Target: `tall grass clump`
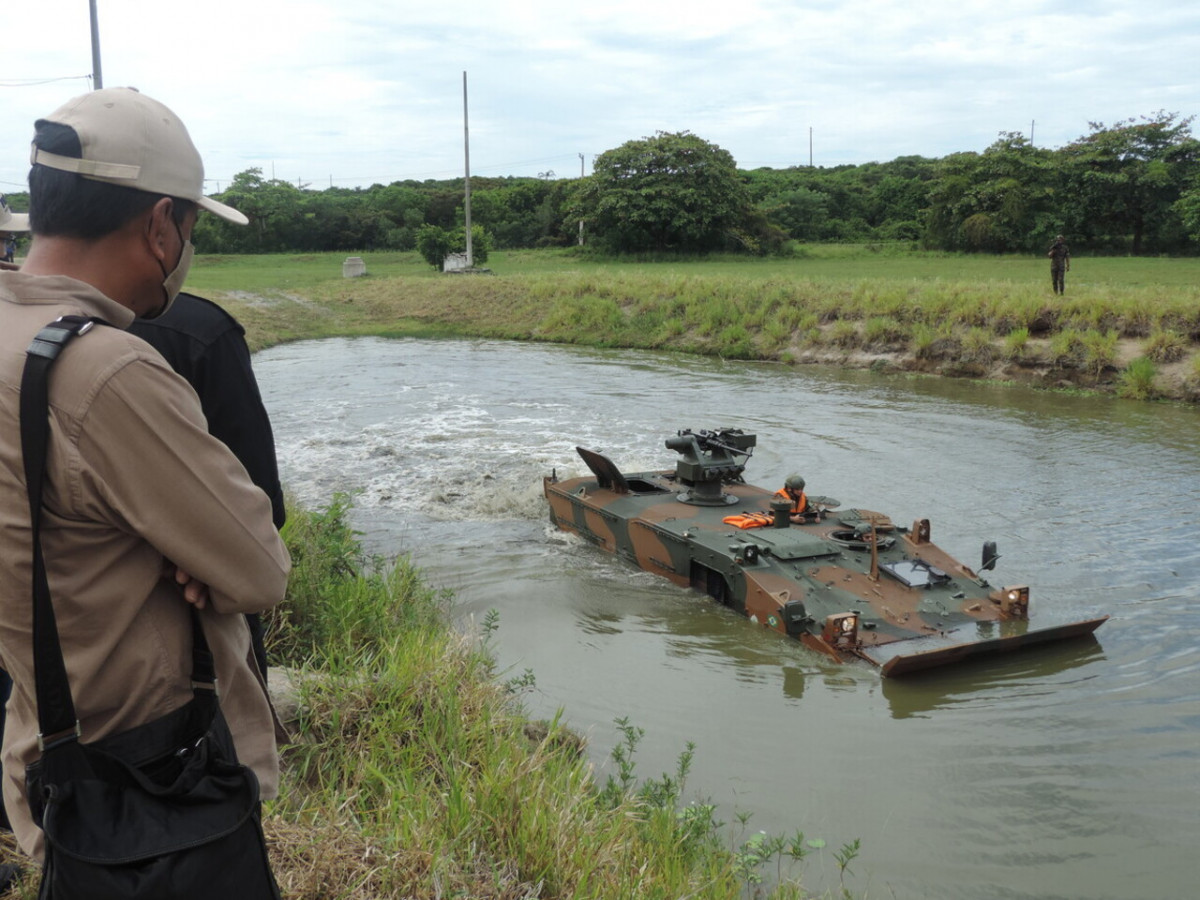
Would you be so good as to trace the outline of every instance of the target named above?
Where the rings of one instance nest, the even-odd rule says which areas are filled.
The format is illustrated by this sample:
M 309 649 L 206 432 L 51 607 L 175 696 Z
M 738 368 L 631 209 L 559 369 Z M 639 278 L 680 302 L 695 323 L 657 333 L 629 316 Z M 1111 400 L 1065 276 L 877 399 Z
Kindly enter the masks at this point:
M 1149 357 L 1139 357 L 1131 362 L 1121 373 L 1116 390 L 1118 396 L 1129 399 L 1145 400 L 1155 396 L 1155 388 L 1154 383 L 1157 372 L 1154 362 Z
M 868 346 L 876 346 L 888 349 L 902 347 L 906 345 L 910 335 L 910 330 L 906 325 L 890 315 L 869 317 L 863 324 L 863 342 Z
M 683 805 L 685 778 L 693 747 L 686 748 L 676 774 L 639 784 L 634 777 L 632 731 L 618 720 L 627 740 L 615 757 L 619 775 L 604 785 L 597 785 L 582 742 L 557 720 L 533 724 L 524 715 L 517 698 L 534 676 L 499 683 L 489 643 L 499 624 L 490 613 L 472 638 L 450 627 L 448 595 L 431 587 L 407 558 L 386 561 L 366 557 L 348 520 L 350 498 L 339 495 L 325 510 L 291 509 L 284 536 L 295 561 L 288 599 L 267 617 L 273 661 L 289 667 L 300 694 L 293 739 L 284 749 L 280 798 L 268 804 L 265 826 L 277 875 L 288 900 L 349 900 L 460 897 L 500 900 L 523 898 L 740 898 L 758 876 L 743 852 L 726 844 L 710 803 Z M 796 881 L 785 881 L 768 896 L 803 897 Z
M 776 352 L 790 343 L 793 333 L 792 325 L 777 319 L 772 319 L 765 322 L 761 334 L 764 353 Z
M 917 359 L 931 359 L 934 354 L 934 349 L 939 338 L 939 332 L 937 328 L 922 322 L 913 326 L 911 330 L 911 351 Z
M 1186 368 L 1183 378 L 1183 385 L 1186 392 L 1190 395 L 1192 399 L 1200 400 L 1200 354 L 1195 354 Z
M 1049 346 L 1049 360 L 1052 365 L 1058 368 L 1069 368 L 1077 366 L 1082 360 L 1084 349 L 1084 343 L 1083 334 L 1075 328 L 1065 328 L 1052 335 Z
M 985 328 L 978 326 L 969 327 L 962 338 L 962 352 L 964 361 L 985 364 L 990 363 L 994 353 L 993 342 L 994 338 L 991 332 Z
M 836 346 L 849 349 L 856 346 L 861 342 L 857 322 L 845 319 L 837 319 L 830 328 L 828 336 L 829 342 Z
M 589 295 L 556 302 L 550 312 L 538 325 L 543 337 L 574 343 L 593 343 L 600 346 L 613 346 L 618 335 L 624 333 L 625 317 L 620 305 L 612 297 Z
M 1096 377 L 1100 376 L 1104 370 L 1114 366 L 1117 360 L 1117 351 L 1119 336 L 1119 331 L 1112 329 L 1103 332 L 1093 329 L 1083 332 L 1083 366 Z
M 290 667 L 330 664 L 356 665 L 360 657 L 375 655 L 398 632 L 439 625 L 449 599 L 424 587 L 416 570 L 404 560 L 388 565 L 364 557 L 359 535 L 350 525 L 347 517 L 353 501 L 348 494 L 337 494 L 326 508 L 312 511 L 300 509 L 291 513 L 282 533 L 294 562 L 285 601 L 265 615 L 268 626 L 267 648 L 270 658 Z
M 756 356 L 749 331 L 738 322 L 725 327 L 717 337 L 717 344 L 720 355 L 727 358 L 736 359 L 750 359 Z
M 1011 330 L 1004 338 L 1004 352 L 1007 359 L 1015 362 L 1024 359 L 1027 353 L 1030 336 L 1029 330 L 1026 326 Z
M 1152 333 L 1143 346 L 1147 358 L 1159 363 L 1168 363 L 1177 361 L 1185 355 L 1188 345 L 1187 339 L 1178 332 L 1170 329 L 1160 329 Z

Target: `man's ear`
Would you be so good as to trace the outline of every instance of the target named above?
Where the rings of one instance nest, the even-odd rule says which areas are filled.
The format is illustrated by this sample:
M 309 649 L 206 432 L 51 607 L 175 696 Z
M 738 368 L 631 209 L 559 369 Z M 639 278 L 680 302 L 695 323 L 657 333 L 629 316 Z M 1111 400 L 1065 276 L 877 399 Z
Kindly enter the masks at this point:
M 175 230 L 175 225 L 172 217 L 174 201 L 169 197 L 161 197 L 151 208 L 145 220 L 145 235 L 151 251 L 159 260 L 164 266 L 171 255 L 172 240 Z

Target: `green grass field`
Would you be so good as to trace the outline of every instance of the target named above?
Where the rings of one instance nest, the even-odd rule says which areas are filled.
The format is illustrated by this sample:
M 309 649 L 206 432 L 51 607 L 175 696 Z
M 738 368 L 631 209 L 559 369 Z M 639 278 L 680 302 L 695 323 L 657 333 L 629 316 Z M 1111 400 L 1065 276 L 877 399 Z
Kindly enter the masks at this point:
M 817 245 L 800 249 L 794 258 L 717 257 L 682 260 L 593 259 L 558 250 L 493 251 L 485 265 L 499 276 L 526 276 L 610 273 L 627 275 L 634 273 L 761 280 L 796 279 L 829 282 L 893 280 L 927 282 L 993 282 L 1046 286 L 1049 294 L 1049 261 L 1029 256 L 953 255 L 915 252 L 884 246 L 873 249 L 870 245 Z M 292 255 L 198 256 L 189 277 L 188 288 L 197 291 L 304 291 L 321 282 L 341 281 L 341 265 L 348 254 L 325 253 Z M 1193 288 L 1200 284 L 1200 258 L 1075 257 L 1067 283 L 1070 293 L 1100 286 L 1110 288 L 1170 287 Z M 434 278 L 439 275 L 414 252 L 361 253 L 372 279 L 396 276 Z
M 1064 297 L 1051 293 L 1047 259 L 931 254 L 890 246 L 819 246 L 801 248 L 791 258 L 605 259 L 558 249 L 496 252 L 486 261 L 492 276 L 443 276 L 412 253 L 363 254 L 368 275 L 354 280 L 341 277 L 343 254 L 199 257 L 190 276 L 189 289 L 225 302 L 244 324 L 255 349 L 282 341 L 337 335 L 456 335 L 679 351 L 738 358 L 854 365 L 890 365 L 903 370 L 1100 390 L 1131 397 L 1200 400 L 1200 259 L 1082 258 L 1074 260 Z

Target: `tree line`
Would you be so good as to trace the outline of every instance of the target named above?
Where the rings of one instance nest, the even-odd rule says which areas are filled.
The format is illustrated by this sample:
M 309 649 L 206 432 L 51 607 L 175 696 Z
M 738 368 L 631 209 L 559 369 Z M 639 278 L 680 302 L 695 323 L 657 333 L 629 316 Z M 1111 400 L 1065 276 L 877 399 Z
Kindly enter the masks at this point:
M 470 180 L 474 245 L 496 249 L 571 246 L 580 240 L 605 253 L 784 253 L 792 242 L 900 242 L 931 250 L 992 253 L 1043 252 L 1057 233 L 1066 234 L 1074 252 L 1188 255 L 1200 246 L 1200 143 L 1191 134 L 1193 118 L 1163 111 L 1110 125 L 1091 122 L 1088 133 L 1060 149 L 1038 148 L 1020 133 L 1003 133 L 983 152 L 960 152 L 941 158 L 910 156 L 858 165 L 739 170 L 729 152 L 689 132 L 660 132 L 597 155 L 590 177 L 475 177 Z M 250 217 L 249 228 L 202 216 L 194 238 L 200 253 L 241 253 L 426 249 L 429 260 L 446 250 L 463 250 L 464 180 L 402 181 L 365 187 L 314 190 L 266 177 L 256 168 L 239 173 L 218 197 Z M 23 209 L 25 196 L 8 195 L 14 209 Z

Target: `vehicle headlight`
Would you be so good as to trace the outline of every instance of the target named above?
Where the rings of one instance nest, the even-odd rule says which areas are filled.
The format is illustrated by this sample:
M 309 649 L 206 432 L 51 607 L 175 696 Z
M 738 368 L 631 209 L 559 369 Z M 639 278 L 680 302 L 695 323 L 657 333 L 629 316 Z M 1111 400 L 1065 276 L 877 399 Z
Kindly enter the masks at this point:
M 830 615 L 825 619 L 822 637 L 827 643 L 834 647 L 844 647 L 857 646 L 858 642 L 859 614 L 854 612 L 849 612 Z
M 1001 604 L 1001 611 L 1006 617 L 1017 618 L 1028 618 L 1028 611 L 1030 590 L 1027 585 L 1004 588 Z

